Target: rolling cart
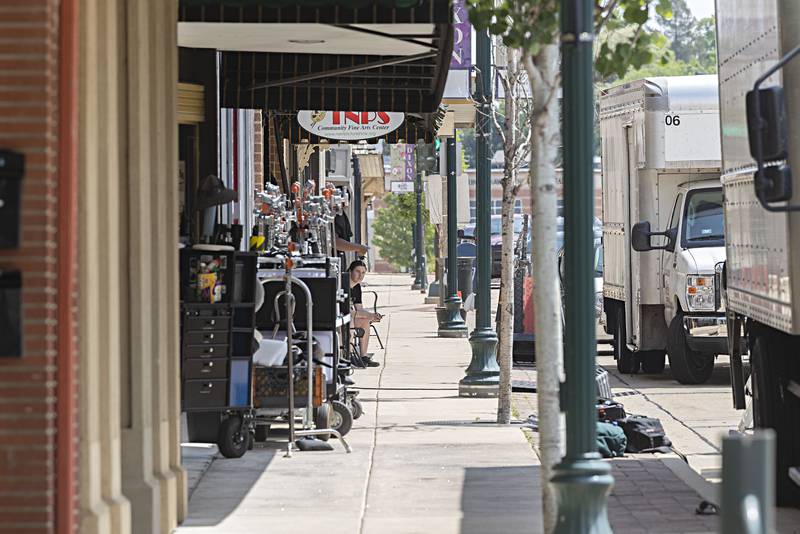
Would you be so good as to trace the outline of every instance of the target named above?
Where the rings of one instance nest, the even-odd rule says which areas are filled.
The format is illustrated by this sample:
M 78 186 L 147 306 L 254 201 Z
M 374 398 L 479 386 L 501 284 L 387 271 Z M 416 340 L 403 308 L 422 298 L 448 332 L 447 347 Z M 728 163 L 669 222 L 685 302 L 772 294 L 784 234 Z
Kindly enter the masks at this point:
M 197 246 L 190 249 L 182 249 L 180 259 L 181 291 L 181 393 L 182 411 L 186 412 L 189 442 L 216 442 L 221 453 L 228 458 L 240 458 L 249 449 L 253 414 L 250 394 L 251 386 L 251 360 L 255 322 L 255 293 L 257 258 L 255 254 L 233 251 L 229 247 L 211 246 Z
M 330 365 L 314 356 L 315 318 L 312 290 L 306 282 L 323 281 L 327 278 L 308 278 L 304 281 L 292 273 L 293 264 L 302 262 L 301 257 L 290 258 L 260 258 L 273 266 L 279 262 L 284 266 L 284 270 L 272 269 L 261 270 L 259 277 L 264 287 L 265 305 L 259 310 L 257 322 L 259 329 L 267 331 L 272 328 L 274 340 L 283 325 L 284 346 L 276 352 L 277 361 L 285 359 L 286 365 L 254 366 L 254 424 L 257 439 L 265 439 L 268 427 L 275 423 L 285 421 L 289 423 L 289 439 L 286 456 L 290 456 L 296 437 L 316 436 L 325 441 L 332 435 L 338 438 L 348 453 L 352 451 L 339 429 L 331 426 L 331 421 L 335 420 L 339 401 L 332 399 L 329 386 L 331 382 L 322 369 L 327 366 L 335 370 L 338 363 L 335 355 Z M 300 323 L 305 335 L 303 357 L 305 364 L 305 376 L 295 367 L 296 339 L 295 323 Z M 295 411 L 297 407 L 304 408 L 301 431 L 295 429 Z M 281 320 L 280 305 L 282 299 L 284 303 L 285 321 Z M 297 308 L 305 308 L 305 318 L 295 314 Z M 336 373 L 326 373 L 333 376 L 332 383 L 337 384 Z M 294 286 L 302 289 L 297 296 L 293 290 Z M 296 388 L 302 388 L 301 395 L 297 396 Z M 285 385 L 285 389 L 280 386 L 281 381 Z M 277 344 L 271 343 L 273 350 Z

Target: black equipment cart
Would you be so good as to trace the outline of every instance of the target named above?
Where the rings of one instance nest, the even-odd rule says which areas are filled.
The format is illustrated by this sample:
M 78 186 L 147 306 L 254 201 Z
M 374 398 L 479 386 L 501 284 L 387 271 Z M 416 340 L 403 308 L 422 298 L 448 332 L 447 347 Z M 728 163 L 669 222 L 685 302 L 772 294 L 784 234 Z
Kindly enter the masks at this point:
M 189 442 L 216 442 L 222 455 L 231 458 L 241 457 L 248 449 L 251 443 L 252 413 L 251 390 L 251 373 L 255 319 L 255 295 L 257 255 L 230 250 L 220 247 L 201 246 L 182 250 L 180 258 L 181 294 L 181 389 L 182 410 L 186 412 Z

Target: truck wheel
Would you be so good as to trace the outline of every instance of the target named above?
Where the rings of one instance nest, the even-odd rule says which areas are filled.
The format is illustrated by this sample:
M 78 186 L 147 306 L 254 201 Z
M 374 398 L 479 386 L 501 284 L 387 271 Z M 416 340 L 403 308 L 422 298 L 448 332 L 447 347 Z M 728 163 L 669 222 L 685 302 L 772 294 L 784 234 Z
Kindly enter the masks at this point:
M 638 373 L 640 364 L 639 359 L 635 357 L 634 353 L 627 348 L 626 339 L 625 319 L 624 308 L 620 305 L 617 310 L 616 325 L 614 337 L 614 356 L 617 362 L 617 368 L 620 373 L 627 374 L 634 374 Z
M 757 428 L 772 428 L 776 433 L 776 501 L 779 506 L 800 506 L 800 488 L 788 476 L 788 468 L 800 466 L 800 399 L 785 388 L 791 380 L 800 383 L 800 358 L 796 357 L 797 342 L 793 342 L 789 337 L 771 330 L 759 329 L 759 334 L 755 337 L 751 354 L 754 423 Z
M 693 350 L 688 346 L 683 325 L 683 318 L 682 314 L 676 314 L 669 326 L 667 349 L 672 376 L 681 384 L 693 385 L 705 383 L 712 375 L 714 364 L 714 355 L 701 353 Z
M 659 375 L 664 372 L 666 355 L 665 351 L 647 351 L 640 354 L 641 366 L 643 372 L 649 374 L 654 374 Z

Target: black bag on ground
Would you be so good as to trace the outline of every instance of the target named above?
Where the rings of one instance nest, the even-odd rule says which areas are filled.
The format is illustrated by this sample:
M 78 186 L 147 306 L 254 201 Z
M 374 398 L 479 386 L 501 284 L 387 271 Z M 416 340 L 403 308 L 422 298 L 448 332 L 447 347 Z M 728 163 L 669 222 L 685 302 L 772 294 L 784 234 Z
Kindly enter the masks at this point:
M 598 398 L 596 405 L 596 409 L 598 421 L 605 422 L 613 422 L 622 420 L 626 418 L 626 413 L 623 404 L 607 398 Z
M 659 419 L 636 415 L 631 415 L 620 421 L 619 424 L 623 429 L 627 439 L 626 452 L 634 453 L 645 452 L 670 452 L 671 442 L 667 437 Z

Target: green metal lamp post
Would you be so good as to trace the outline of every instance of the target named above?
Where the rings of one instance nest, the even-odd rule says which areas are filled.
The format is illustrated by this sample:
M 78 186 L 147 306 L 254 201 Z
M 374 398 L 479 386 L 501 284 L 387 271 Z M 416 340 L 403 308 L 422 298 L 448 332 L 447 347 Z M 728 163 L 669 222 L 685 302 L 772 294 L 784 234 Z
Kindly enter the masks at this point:
M 567 454 L 555 469 L 552 481 L 557 493 L 558 505 L 557 533 L 586 534 L 612 533 L 607 517 L 606 500 L 613 483 L 609 464 L 602 462 L 596 448 L 596 393 L 595 370 L 596 347 L 593 299 L 593 223 L 594 201 L 592 166 L 594 102 L 593 93 L 593 0 L 561 0 L 560 20 L 562 40 L 563 118 L 564 204 L 565 214 L 565 359 L 566 382 L 562 388 L 562 407 L 566 413 Z
M 476 200 L 477 211 L 476 224 L 477 250 L 477 285 L 475 289 L 476 307 L 476 326 L 469 339 L 472 350 L 472 357 L 465 376 L 459 383 L 459 395 L 464 396 L 497 396 L 499 389 L 499 367 L 496 360 L 497 336 L 491 325 L 491 211 L 491 159 L 489 143 L 491 132 L 492 92 L 491 61 L 491 39 L 487 30 L 477 31 L 476 51 L 477 55 L 477 65 L 479 72 L 475 98 L 478 109 L 476 120 L 476 179 L 477 183 Z
M 461 299 L 458 295 L 457 272 L 457 199 L 456 166 L 456 142 L 455 137 L 448 137 L 446 143 L 447 193 L 447 279 L 444 306 L 439 315 L 439 323 L 438 336 L 451 338 L 460 337 L 466 337 L 468 333 L 467 325 L 461 315 Z
M 418 141 L 415 147 L 416 161 L 415 184 L 416 210 L 416 219 L 414 231 L 415 263 L 415 279 L 412 285 L 412 290 L 417 290 L 424 292 L 427 288 L 427 273 L 425 251 L 423 212 L 422 208 L 423 200 L 422 195 L 423 191 L 422 178 L 423 170 L 426 166 L 425 158 L 428 152 L 425 148 L 424 141 Z

